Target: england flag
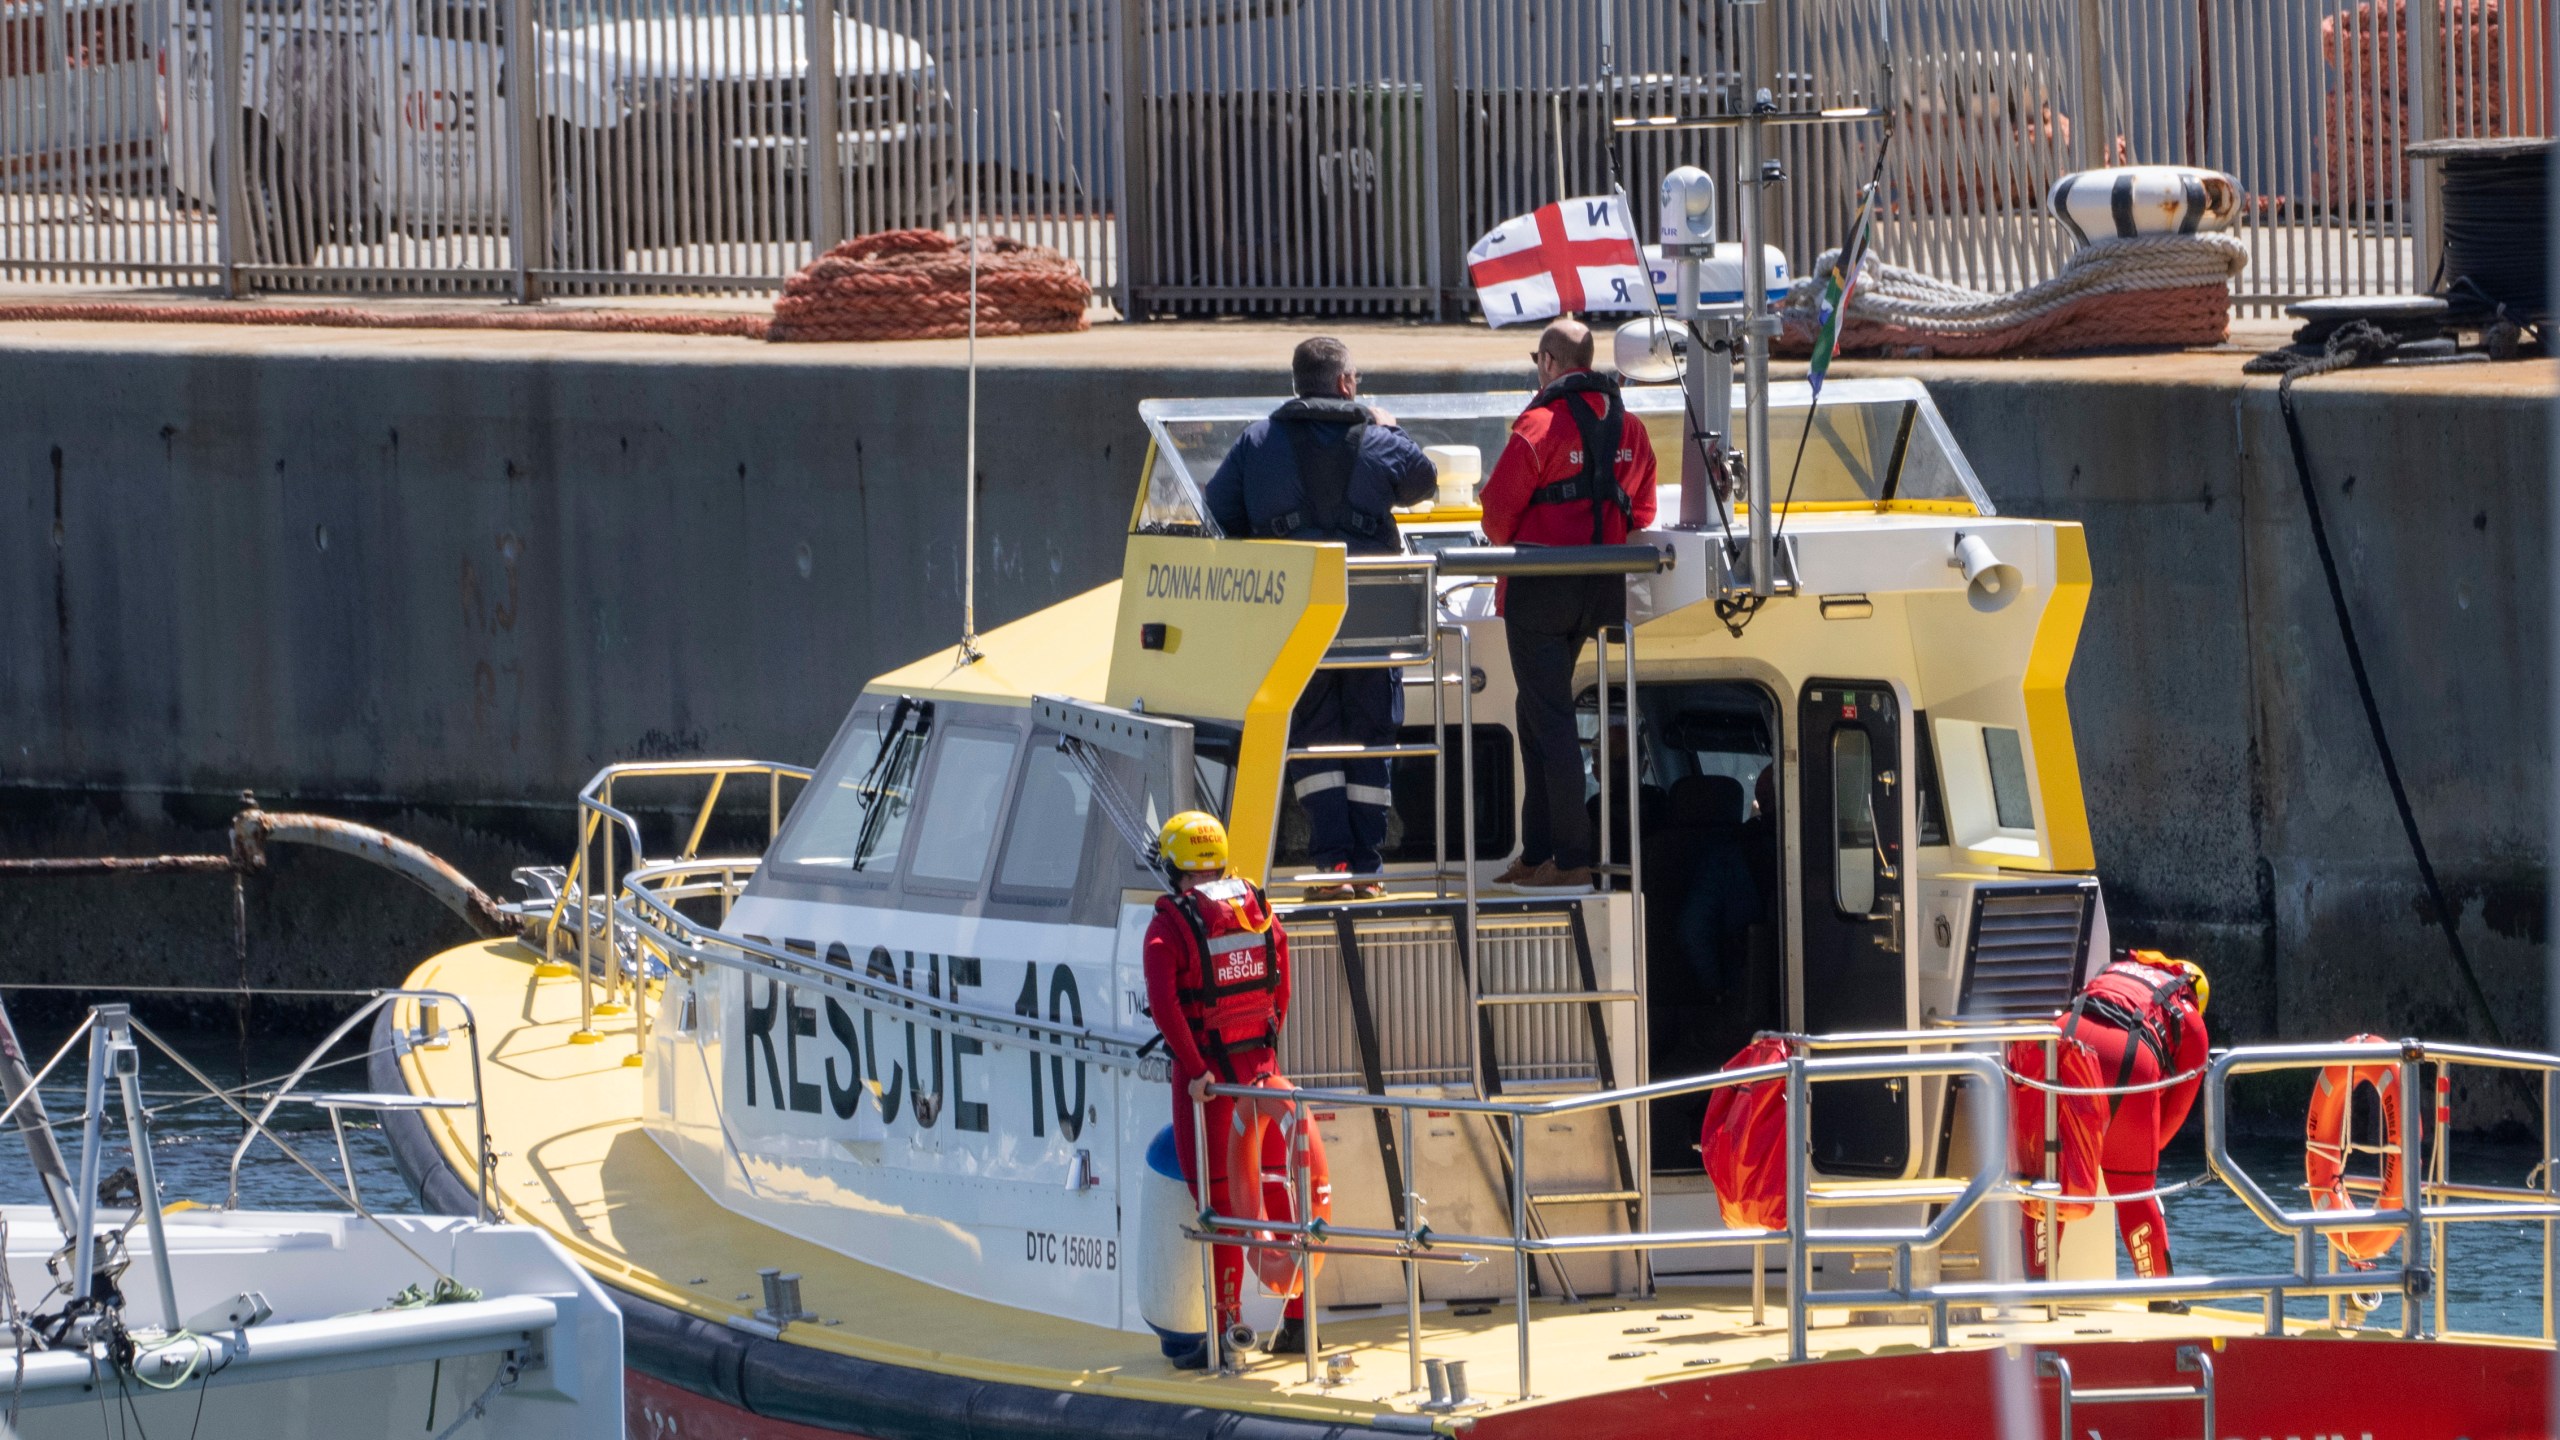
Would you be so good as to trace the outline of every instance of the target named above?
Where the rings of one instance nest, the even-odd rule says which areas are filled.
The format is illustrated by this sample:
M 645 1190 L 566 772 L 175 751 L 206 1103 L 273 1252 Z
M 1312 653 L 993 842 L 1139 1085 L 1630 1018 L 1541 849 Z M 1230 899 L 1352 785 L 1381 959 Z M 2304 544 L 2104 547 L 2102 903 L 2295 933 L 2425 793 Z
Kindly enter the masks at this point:
M 1547 319 L 1566 312 L 1632 312 L 1652 309 L 1651 287 L 1624 210 L 1616 196 L 1572 198 L 1504 222 L 1477 242 L 1468 255 L 1470 277 L 1489 326 Z

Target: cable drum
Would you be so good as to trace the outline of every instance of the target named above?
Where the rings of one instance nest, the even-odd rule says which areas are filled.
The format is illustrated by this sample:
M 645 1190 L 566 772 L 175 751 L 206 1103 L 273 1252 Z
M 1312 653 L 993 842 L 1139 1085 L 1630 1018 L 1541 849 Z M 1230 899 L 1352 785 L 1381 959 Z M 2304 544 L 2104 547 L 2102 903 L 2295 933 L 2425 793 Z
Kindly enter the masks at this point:
M 2410 145 L 2409 155 L 2438 161 L 2441 167 L 2442 258 L 2436 287 L 2458 316 L 2486 316 L 2503 307 L 2514 318 L 2541 321 L 2549 315 L 2548 159 L 2553 142 L 2547 138 L 2442 140 Z

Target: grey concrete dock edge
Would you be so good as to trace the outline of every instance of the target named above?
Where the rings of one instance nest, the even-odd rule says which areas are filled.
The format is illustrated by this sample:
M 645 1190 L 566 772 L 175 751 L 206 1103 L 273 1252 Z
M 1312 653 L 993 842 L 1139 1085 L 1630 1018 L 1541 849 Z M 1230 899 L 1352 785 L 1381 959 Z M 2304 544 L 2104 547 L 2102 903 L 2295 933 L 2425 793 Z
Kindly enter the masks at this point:
M 812 759 L 865 676 L 951 640 L 958 623 L 958 346 L 774 348 L 732 341 L 59 325 L 0 330 L 0 846 L 13 853 L 204 847 L 237 790 L 393 823 L 494 883 L 510 865 L 563 859 L 573 788 L 610 759 L 708 753 Z M 2197 954 L 2214 968 L 2220 1034 L 2477 1033 L 2425 909 L 2352 691 L 2267 380 L 2242 381 L 2229 354 L 1865 367 L 1925 375 L 2003 510 L 2085 521 L 2098 585 L 2070 694 L 2117 932 Z M 2546 368 L 2324 378 L 2300 390 L 2326 510 L 2404 774 L 2496 1006 L 2519 1037 L 2539 1010 L 2543 843 Z M 1132 412 L 1142 396 L 1275 390 L 1295 328 L 1172 326 L 988 344 L 983 382 L 981 616 L 996 623 L 1109 578 L 1144 437 Z M 0 890 L 28 974 L 149 981 L 233 969 L 227 884 L 59 882 Z M 253 885 L 253 972 L 262 983 L 381 983 L 444 933 L 433 908 L 314 856 Z M 1351 332 L 1372 391 L 1518 385 L 1528 336 L 1376 326 Z

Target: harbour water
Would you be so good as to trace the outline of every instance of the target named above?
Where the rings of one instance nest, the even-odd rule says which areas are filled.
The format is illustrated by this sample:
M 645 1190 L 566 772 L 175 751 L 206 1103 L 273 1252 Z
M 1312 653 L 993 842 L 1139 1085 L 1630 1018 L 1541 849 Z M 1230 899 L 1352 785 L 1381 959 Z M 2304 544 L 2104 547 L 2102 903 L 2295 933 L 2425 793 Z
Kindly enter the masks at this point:
M 2526 1335 L 2540 1330 L 2538 1271 L 2543 1259 L 2538 1225 L 2487 1224 L 2454 1227 L 2438 1269 L 2446 1286 L 2449 1327 L 2466 1332 Z M 166 1197 L 220 1205 L 227 1191 L 231 1156 L 242 1132 L 241 1122 L 164 1058 L 146 1050 L 144 1092 L 154 1110 L 155 1158 Z M 2289 1265 L 2290 1243 L 2260 1222 L 2227 1187 L 2205 1185 L 2166 1201 L 2176 1264 L 2192 1273 L 2268 1273 Z M 244 1048 L 233 1034 L 197 1033 L 170 1036 L 205 1073 L 230 1086 L 246 1082 L 251 1110 L 308 1051 L 310 1039 L 252 1034 Z M 241 1204 L 261 1208 L 329 1208 L 337 1202 L 301 1165 L 263 1141 L 251 1148 L 241 1167 Z M 376 1122 L 351 1110 L 347 1122 L 347 1149 L 359 1197 L 368 1208 L 391 1212 L 417 1209 Z M 2456 1179 L 2523 1185 L 2535 1163 L 2532 1145 L 2457 1137 L 2450 1150 Z M 2236 1156 L 2271 1194 L 2287 1204 L 2303 1203 L 2300 1145 L 2282 1137 L 2257 1135 L 2235 1141 Z M 269 1123 L 311 1165 L 345 1188 L 326 1113 L 312 1105 L 288 1102 Z M 82 1060 L 76 1053 L 43 1089 L 68 1155 L 77 1144 Z M 350 1038 L 331 1067 L 317 1071 L 300 1087 L 306 1093 L 363 1089 L 360 1037 Z M 2163 1181 L 2199 1175 L 2205 1170 L 2199 1120 L 2192 1120 L 2162 1160 Z M 0 1202 L 41 1203 L 42 1196 L 13 1139 L 0 1138 L 13 1147 L 0 1162 Z M 119 1113 L 110 1107 L 116 1130 L 104 1163 L 108 1170 L 125 1163 Z M 39 1065 L 63 1035 L 23 1034 Z M 2327 1313 L 2325 1300 L 2291 1301 L 2289 1314 L 2311 1320 Z M 2368 1323 L 2397 1326 L 2398 1299 L 2386 1297 Z

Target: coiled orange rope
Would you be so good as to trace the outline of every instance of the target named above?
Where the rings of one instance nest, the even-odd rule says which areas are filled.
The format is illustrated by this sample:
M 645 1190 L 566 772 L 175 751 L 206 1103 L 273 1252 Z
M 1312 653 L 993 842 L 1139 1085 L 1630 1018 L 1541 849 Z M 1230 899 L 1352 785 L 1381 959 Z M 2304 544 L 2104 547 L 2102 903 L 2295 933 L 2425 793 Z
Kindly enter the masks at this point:
M 769 338 L 776 341 L 856 341 L 960 337 L 969 332 L 970 245 L 977 250 L 978 334 L 994 336 L 1082 331 L 1091 287 L 1077 264 L 1058 252 L 1002 236 L 963 242 L 938 231 L 898 229 L 842 242 L 791 278 L 777 301 Z

